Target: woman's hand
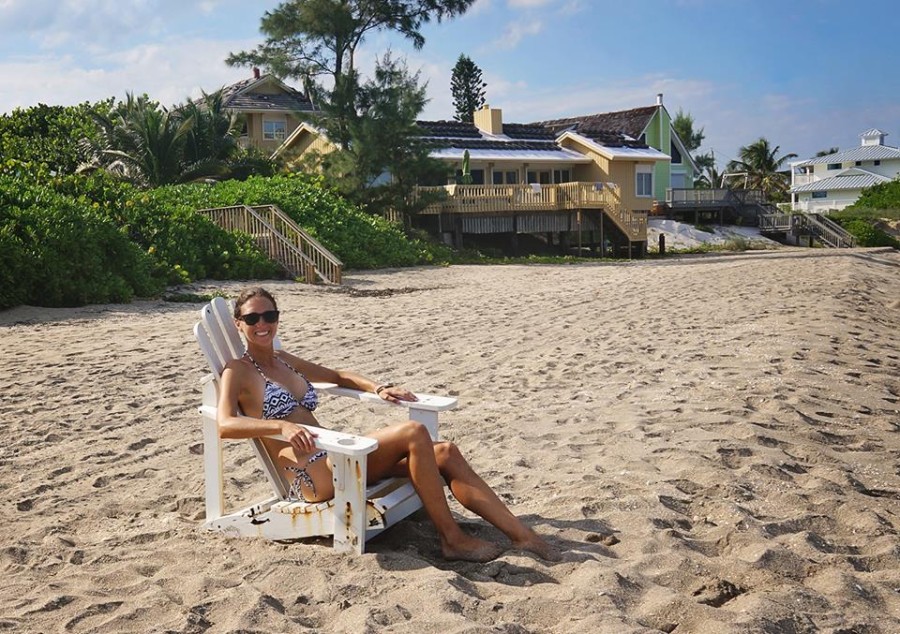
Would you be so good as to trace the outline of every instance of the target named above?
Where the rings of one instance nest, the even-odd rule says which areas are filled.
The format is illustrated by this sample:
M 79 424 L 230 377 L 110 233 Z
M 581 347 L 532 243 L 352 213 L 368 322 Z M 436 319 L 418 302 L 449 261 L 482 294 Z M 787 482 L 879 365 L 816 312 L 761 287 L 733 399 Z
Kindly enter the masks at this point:
M 381 398 L 390 402 L 397 403 L 401 401 L 416 401 L 418 400 L 415 394 L 404 388 L 399 386 L 390 386 L 382 388 L 377 393 Z
M 282 424 L 282 428 L 281 432 L 295 450 L 298 456 L 305 455 L 313 452 L 316 448 L 315 443 L 316 433 L 301 425 L 285 421 Z

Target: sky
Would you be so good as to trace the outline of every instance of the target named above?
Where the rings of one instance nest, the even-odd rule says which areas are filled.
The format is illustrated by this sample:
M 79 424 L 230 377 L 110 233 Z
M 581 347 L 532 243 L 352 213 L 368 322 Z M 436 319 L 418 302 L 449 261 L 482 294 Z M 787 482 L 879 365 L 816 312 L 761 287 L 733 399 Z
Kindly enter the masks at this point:
M 385 51 L 406 58 L 408 67 L 427 83 L 429 100 L 421 119 L 453 119 L 450 76 L 460 53 L 469 56 L 483 72 L 488 104 L 503 111 L 503 121 L 521 123 L 655 105 L 659 92 L 670 115 L 686 112 L 705 136 L 700 152 L 713 152 L 720 167 L 738 156 L 739 148 L 764 137 L 784 155 L 792 152 L 805 159 L 833 146 L 846 150 L 859 145 L 859 133 L 875 127 L 889 134 L 885 143 L 900 147 L 900 2 L 889 0 L 477 0 L 464 16 L 424 27 L 425 47 L 416 51 L 396 33 L 371 34 L 359 52 L 357 66 L 366 74 Z M 252 49 L 264 41 L 258 27 L 264 12 L 281 4 L 273 0 L 0 0 L 0 114 L 40 104 L 67 105 L 143 93 L 169 106 L 251 76 L 252 69 L 228 67 L 224 61 L 229 53 Z

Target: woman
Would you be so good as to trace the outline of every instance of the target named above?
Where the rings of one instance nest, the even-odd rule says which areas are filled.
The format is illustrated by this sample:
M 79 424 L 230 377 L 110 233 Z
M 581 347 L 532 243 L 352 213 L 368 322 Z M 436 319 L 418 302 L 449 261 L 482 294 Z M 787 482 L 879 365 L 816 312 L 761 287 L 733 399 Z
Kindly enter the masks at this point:
M 229 362 L 222 373 L 218 418 L 222 438 L 249 438 L 282 434 L 288 442 L 263 437 L 263 441 L 290 483 L 292 495 L 310 502 L 327 500 L 333 496 L 333 482 L 327 455 L 315 447 L 317 421 L 313 413 L 318 402 L 310 382 L 326 382 L 377 394 L 387 401 L 415 400 L 415 396 L 404 388 L 392 385 L 379 385 L 355 373 L 328 369 L 274 348 L 280 315 L 274 297 L 262 287 L 244 290 L 237 299 L 234 311 L 235 324 L 245 339 L 248 351 L 242 358 Z M 409 477 L 439 535 L 443 554 L 448 559 L 488 561 L 502 553 L 501 547 L 465 533 L 453 518 L 443 491 L 445 482 L 460 503 L 498 528 L 511 539 L 514 547 L 530 551 L 546 559 L 558 559 L 559 555 L 545 541 L 513 515 L 484 481 L 475 473 L 453 443 L 432 441 L 426 428 L 417 422 L 409 421 L 372 433 L 379 447 L 368 456 L 368 478 L 371 483 L 389 476 Z

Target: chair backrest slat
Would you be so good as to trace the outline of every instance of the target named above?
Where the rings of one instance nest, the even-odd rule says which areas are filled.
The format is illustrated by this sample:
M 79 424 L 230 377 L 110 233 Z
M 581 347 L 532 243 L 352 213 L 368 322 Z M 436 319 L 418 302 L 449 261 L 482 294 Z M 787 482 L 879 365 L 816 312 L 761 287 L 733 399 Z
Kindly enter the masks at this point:
M 201 310 L 201 320 L 195 328 L 195 334 L 211 368 L 218 380 L 228 361 L 241 357 L 244 353 L 245 348 L 240 336 L 234 325 L 229 302 L 223 298 L 217 297 Z

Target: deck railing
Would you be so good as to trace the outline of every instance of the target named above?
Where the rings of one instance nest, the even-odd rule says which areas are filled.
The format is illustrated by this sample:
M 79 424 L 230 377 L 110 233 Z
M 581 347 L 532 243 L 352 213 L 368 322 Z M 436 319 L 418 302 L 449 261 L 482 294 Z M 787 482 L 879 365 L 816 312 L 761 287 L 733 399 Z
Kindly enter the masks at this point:
M 725 188 L 705 189 L 691 189 L 671 188 L 666 190 L 666 204 L 672 207 L 735 206 L 758 204 L 764 204 L 766 200 L 764 191 L 752 189 L 729 189 Z
M 551 185 L 524 184 L 514 185 L 452 185 L 432 187 L 417 187 L 414 194 L 417 200 L 425 197 L 440 198 L 425 207 L 419 214 L 498 214 L 524 212 L 560 211 L 586 209 L 602 209 L 631 240 L 640 241 L 646 240 L 647 230 L 647 213 L 627 210 L 621 203 L 618 187 L 611 183 L 595 183 L 571 182 Z
M 341 284 L 343 263 L 275 205 L 248 206 L 244 205 L 234 206 L 199 210 L 223 228 L 230 231 L 239 231 L 249 234 L 270 258 L 283 266 L 291 275 L 302 278 L 309 283 L 314 283 L 319 279 L 332 284 Z

